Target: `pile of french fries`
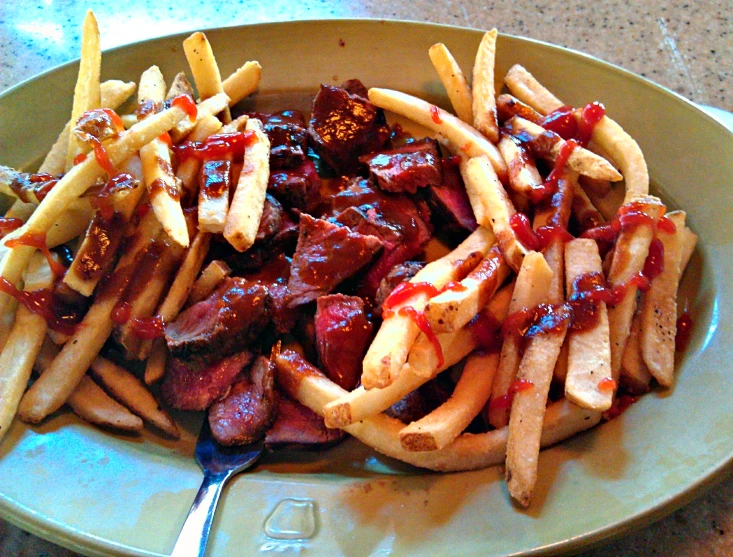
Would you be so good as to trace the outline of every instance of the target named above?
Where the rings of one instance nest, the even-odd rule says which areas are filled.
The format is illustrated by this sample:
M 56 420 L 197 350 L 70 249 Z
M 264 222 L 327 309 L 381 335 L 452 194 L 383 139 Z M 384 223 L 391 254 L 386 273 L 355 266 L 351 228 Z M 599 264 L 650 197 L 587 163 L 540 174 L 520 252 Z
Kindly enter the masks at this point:
M 648 390 L 653 379 L 664 388 L 673 384 L 678 284 L 697 241 L 681 210 L 668 213 L 660 200 L 649 195 L 647 166 L 636 142 L 607 115 L 594 127 L 590 145 L 573 149 L 558 179 L 559 204 L 531 212 L 534 230 L 554 223 L 566 227 L 571 213 L 582 223 L 589 214 L 600 223 L 613 221 L 621 207 L 635 206 L 652 224 L 623 229 L 605 261 L 594 239 L 552 239 L 541 252 L 530 249 L 517 234 L 515 214 L 528 211 L 533 193 L 543 183 L 534 160 L 524 155 L 515 140 L 499 128 L 498 110 L 514 110 L 510 128 L 526 138 L 541 138 L 547 131 L 527 114 L 547 115 L 564 105 L 523 67 L 514 65 L 503 79 L 509 94 L 497 94 L 495 83 L 496 29 L 484 34 L 476 56 L 470 83 L 445 45 L 436 43 L 428 52 L 457 115 L 401 92 L 374 88 L 368 91 L 371 103 L 423 125 L 460 161 L 460 168 L 479 227 L 449 254 L 427 264 L 410 282 L 431 284 L 438 292 L 455 281 L 462 285 L 431 296 L 423 289 L 387 313 L 364 359 L 361 387 L 346 392 L 288 348 L 273 352 L 281 388 L 324 418 L 328 427 L 341 428 L 382 453 L 421 467 L 446 471 L 475 469 L 505 462 L 510 495 L 520 504 L 528 507 L 536 481 L 540 449 L 596 425 L 613 406 L 619 385 L 632 394 Z M 156 65 L 139 77 L 137 112 L 120 116 L 122 125 L 101 142 L 113 168 L 132 176 L 132 185 L 110 197 L 127 241 L 124 251 L 113 254 L 116 288 L 100 281 L 103 273 L 80 274 L 98 210 L 84 193 L 111 178 L 76 123 L 86 113 L 104 108 L 116 110 L 132 95 L 137 85 L 114 80 L 100 83 L 101 57 L 97 24 L 90 11 L 84 23 L 81 61 L 71 117 L 38 172 L 61 176 L 45 199 L 15 200 L 7 215 L 25 223 L 0 241 L 0 274 L 9 284 L 28 292 L 53 287 L 55 281 L 92 302 L 81 323 L 70 336 L 49 329 L 45 320 L 5 293 L 0 294 L 0 437 L 7 431 L 16 413 L 24 422 L 37 423 L 67 404 L 89 423 L 137 433 L 146 421 L 168 435 L 178 437 L 177 426 L 146 387 L 162 378 L 168 353 L 164 339 L 140 339 L 129 321 L 115 329 L 114 313 L 127 284 L 145 276 L 145 286 L 126 308 L 132 318 L 155 318 L 167 324 L 186 306 L 206 298 L 231 271 L 219 260 L 202 269 L 213 234 L 221 234 L 239 252 L 253 245 L 263 208 L 269 173 L 269 143 L 257 118 L 231 118 L 230 108 L 258 88 L 262 70 L 257 62 L 248 62 L 223 81 L 206 35 L 194 32 L 183 44 L 198 95 L 195 113 L 173 100 L 195 94 L 183 72 L 168 87 Z M 625 298 L 610 308 L 600 301 L 594 326 L 572 331 L 565 323 L 526 339 L 516 331 L 496 336 L 507 319 L 545 304 L 561 310 L 572 296 L 578 277 L 597 272 L 610 287 L 624 286 L 642 271 L 654 238 L 663 242 L 664 268 L 642 295 L 632 283 Z M 450 399 L 425 417 L 407 425 L 385 415 L 384 410 L 457 363 L 463 366 Z M 224 159 L 202 171 L 202 161 L 191 157 L 176 163 L 170 145 L 245 130 L 253 138 L 240 164 Z M 47 257 L 31 245 L 6 246 L 9 240 L 31 234 L 43 237 L 50 248 L 75 240 L 75 258 L 64 278 L 55 275 Z M 112 334 L 129 358 L 147 361 L 143 380 L 98 354 Z M 224 184 L 220 195 L 204 195 L 198 185 L 201 171 Z M 493 427 L 488 433 L 471 434 L 464 431 L 481 414 Z M 180 199 L 198 199 L 197 225 L 190 224 Z M 558 138 L 542 154 L 550 164 L 560 156 L 566 142 Z M 424 315 L 436 339 L 422 331 L 404 306 Z M 550 403 L 550 383 L 562 384 L 565 396 Z M 674 223 L 674 232 L 658 230 L 654 223 L 664 218 Z M 0 192 L 15 195 L 0 173 Z M 497 349 L 485 345 L 486 338 L 500 339 Z M 38 375 L 26 391 L 33 369 Z

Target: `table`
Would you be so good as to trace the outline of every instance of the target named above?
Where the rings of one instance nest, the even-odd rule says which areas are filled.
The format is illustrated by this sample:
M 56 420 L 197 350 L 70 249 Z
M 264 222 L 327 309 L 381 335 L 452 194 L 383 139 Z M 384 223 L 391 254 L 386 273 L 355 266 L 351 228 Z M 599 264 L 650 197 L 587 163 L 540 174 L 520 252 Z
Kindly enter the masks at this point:
M 530 37 L 584 51 L 655 81 L 696 102 L 732 111 L 733 27 L 728 2 L 721 0 L 689 3 L 658 0 L 609 1 L 594 3 L 578 0 L 555 2 L 544 0 L 517 0 L 505 3 L 480 0 L 393 0 L 386 2 L 364 0 L 338 1 L 300 0 L 296 3 L 275 0 L 251 0 L 234 4 L 214 2 L 187 0 L 170 3 L 136 0 L 123 3 L 100 0 L 41 0 L 24 2 L 0 2 L 0 92 L 44 70 L 79 57 L 79 30 L 86 9 L 93 9 L 99 21 L 104 49 L 157 36 L 218 26 L 301 19 L 363 17 L 426 21 L 477 28 L 498 27 L 502 32 Z M 733 555 L 733 479 L 728 479 L 701 497 L 661 521 L 611 543 L 583 553 L 583 557 L 608 557 L 622 555 L 671 555 L 682 557 Z M 0 556 L 44 555 L 50 557 L 72 557 L 76 554 L 24 532 L 0 520 Z

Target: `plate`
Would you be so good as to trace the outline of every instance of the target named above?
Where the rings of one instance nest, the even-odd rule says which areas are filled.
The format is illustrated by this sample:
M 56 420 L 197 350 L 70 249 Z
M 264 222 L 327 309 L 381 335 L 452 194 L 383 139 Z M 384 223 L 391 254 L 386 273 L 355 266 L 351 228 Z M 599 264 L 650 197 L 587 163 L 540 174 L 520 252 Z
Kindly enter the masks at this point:
M 471 554 L 492 555 L 546 554 L 572 551 L 647 523 L 680 506 L 721 475 L 733 456 L 733 376 L 731 363 L 733 334 L 718 324 L 733 322 L 733 235 L 729 229 L 733 212 L 733 136 L 719 123 L 682 98 L 639 77 L 579 53 L 520 38 L 500 36 L 497 75 L 503 75 L 512 63 L 522 63 L 566 102 L 576 105 L 600 99 L 613 117 L 636 138 L 645 153 L 655 188 L 671 207 L 684 207 L 701 240 L 684 286 L 696 329 L 688 351 L 680 358 L 677 385 L 672 393 L 653 392 L 619 418 L 542 453 L 537 491 L 529 511 L 518 511 L 509 501 L 500 468 L 444 475 L 422 472 L 379 456 L 353 440 L 325 453 L 278 453 L 231 483 L 215 523 L 210 555 L 222 556 L 301 552 L 307 555 Z M 184 438 L 175 444 L 150 435 L 129 439 L 96 430 L 63 413 L 34 429 L 16 423 L 0 446 L 0 515 L 23 528 L 88 555 L 168 555 L 201 479 L 191 454 L 199 415 L 184 416 Z M 469 69 L 482 33 L 454 27 L 400 22 L 331 20 L 259 25 L 206 31 L 225 76 L 247 59 L 259 59 L 264 69 L 263 86 L 255 101 L 258 107 L 301 105 L 320 83 L 338 83 L 357 76 L 369 86 L 396 87 L 445 106 L 447 101 L 426 54 L 430 44 L 446 42 L 464 68 Z M 2 163 L 21 167 L 37 164 L 70 113 L 76 65 L 63 66 L 13 88 L 0 98 L 0 149 Z M 168 79 L 186 66 L 179 35 L 129 46 L 104 53 L 103 78 L 136 79 L 149 64 L 158 64 Z M 54 91 L 54 104 L 48 104 L 48 91 Z

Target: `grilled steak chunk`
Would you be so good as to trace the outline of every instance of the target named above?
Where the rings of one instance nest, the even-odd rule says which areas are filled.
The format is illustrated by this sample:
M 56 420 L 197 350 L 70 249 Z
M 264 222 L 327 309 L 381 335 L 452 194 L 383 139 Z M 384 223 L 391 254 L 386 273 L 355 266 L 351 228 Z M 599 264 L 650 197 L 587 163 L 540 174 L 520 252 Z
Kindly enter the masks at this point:
M 410 279 L 418 273 L 426 264 L 418 261 L 406 261 L 406 262 L 395 265 L 381 281 L 375 297 L 375 309 L 381 309 L 381 306 L 394 289 L 401 283 Z
M 322 418 L 308 408 L 284 395 L 278 394 L 277 415 L 272 427 L 266 432 L 265 443 L 268 448 L 285 448 L 318 449 L 331 447 L 343 439 L 346 434 L 341 430 L 327 428 Z
M 285 214 L 281 204 L 271 195 L 266 194 L 264 206 L 257 233 L 255 238 L 256 242 L 263 242 L 271 239 L 277 235 L 283 227 Z
M 428 139 L 414 142 L 398 148 L 371 154 L 360 157 L 361 162 L 368 165 L 370 174 L 380 188 L 385 191 L 396 193 L 404 192 L 413 194 L 417 192 L 418 188 L 438 186 L 442 184 L 442 167 L 436 140 Z
M 407 395 L 391 407 L 385 411 L 386 414 L 407 424 L 422 418 L 440 406 L 450 398 L 450 391 L 443 386 L 435 378 Z
M 362 369 L 362 361 L 372 337 L 373 326 L 366 316 L 363 300 L 359 297 L 334 294 L 318 298 L 315 319 L 315 335 L 320 367 L 333 381 L 348 391 L 353 390 L 358 384 Z
M 309 159 L 290 169 L 273 170 L 270 174 L 268 185 L 268 191 L 280 201 L 287 206 L 309 212 L 319 205 L 321 198 L 320 194 L 321 182 L 314 162 Z
M 239 374 L 252 360 L 252 354 L 245 351 L 221 359 L 205 367 L 196 366 L 177 358 L 168 358 L 166 373 L 161 386 L 161 393 L 164 400 L 174 408 L 182 410 L 205 410 L 213 403 L 226 395 L 235 379 Z
M 454 230 L 471 232 L 475 230 L 478 226 L 461 176 L 457 166 L 450 164 L 443 164 L 443 180 L 441 185 L 431 185 L 428 190 L 428 201 L 433 212 L 445 225 Z
M 271 168 L 290 168 L 296 166 L 306 160 L 308 149 L 308 136 L 304 116 L 299 110 L 285 110 L 280 112 L 270 114 L 260 113 L 253 114 L 252 117 L 258 118 L 262 122 L 264 130 L 271 144 L 270 157 Z
M 264 285 L 241 278 L 228 278 L 222 284 L 210 297 L 188 308 L 166 327 L 166 341 L 173 356 L 189 361 L 194 360 L 206 363 L 233 353 L 257 337 L 270 320 L 271 300 L 268 290 Z
M 274 365 L 266 358 L 260 355 L 253 365 L 248 375 L 243 375 L 232 387 L 227 396 L 212 405 L 209 410 L 208 418 L 212 434 L 218 443 L 227 446 L 251 443 L 262 437 L 273 422 L 276 411 L 276 403 L 274 381 Z
M 326 85 L 322 85 L 313 102 L 308 132 L 313 148 L 330 167 L 339 174 L 354 175 L 359 169 L 358 156 L 380 149 L 389 138 L 390 134 L 383 111 L 372 104 L 363 96 L 350 94 L 345 88 Z M 349 86 L 352 91 L 356 90 L 353 80 Z
M 289 306 L 293 307 L 310 302 L 322 295 L 330 293 L 336 286 L 370 262 L 383 245 L 377 237 L 354 232 L 347 227 L 338 225 L 321 219 L 317 219 L 302 213 L 298 241 L 291 265 L 291 273 L 288 285 L 291 295 Z

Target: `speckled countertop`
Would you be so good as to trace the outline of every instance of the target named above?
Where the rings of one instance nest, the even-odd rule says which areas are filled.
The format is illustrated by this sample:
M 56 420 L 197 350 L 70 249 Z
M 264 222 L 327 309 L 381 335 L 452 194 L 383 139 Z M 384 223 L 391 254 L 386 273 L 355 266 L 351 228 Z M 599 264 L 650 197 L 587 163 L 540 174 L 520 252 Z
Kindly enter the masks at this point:
M 181 0 L 175 2 L 132 0 L 127 2 L 56 0 L 0 0 L 0 91 L 49 68 L 78 57 L 80 24 L 87 8 L 93 8 L 100 24 L 103 49 L 157 36 L 212 27 L 282 20 L 351 17 L 389 18 L 436 22 L 476 28 L 498 27 L 502 32 L 530 37 L 581 50 L 645 76 L 697 102 L 733 112 L 733 25 L 730 0 L 699 2 L 667 2 L 659 0 L 600 1 L 570 0 L 559 2 L 537 0 L 506 2 L 470 0 L 392 0 L 388 2 L 360 0 L 333 2 L 314 0 L 287 2 L 280 0 L 256 0 L 225 3 Z M 733 480 L 728 480 L 667 518 L 619 540 L 583 554 L 587 557 L 608 557 L 622 555 L 656 555 L 692 557 L 733 555 Z M 77 554 L 36 538 L 0 520 L 0 556 L 25 556 L 69 557 Z

